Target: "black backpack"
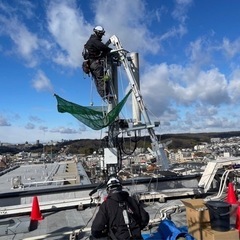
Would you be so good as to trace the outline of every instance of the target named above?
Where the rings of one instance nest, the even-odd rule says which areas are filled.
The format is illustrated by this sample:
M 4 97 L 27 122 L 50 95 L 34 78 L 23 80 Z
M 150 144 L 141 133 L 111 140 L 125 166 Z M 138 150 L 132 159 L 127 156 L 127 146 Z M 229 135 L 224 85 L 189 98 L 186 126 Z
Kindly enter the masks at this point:
M 90 70 L 89 56 L 89 52 L 87 48 L 86 49 L 86 45 L 85 44 L 82 52 L 82 55 L 84 59 L 83 63 L 82 64 L 82 69 L 84 73 L 89 74 L 90 74 L 91 71 Z
M 90 72 L 90 65 L 89 60 L 84 60 L 86 61 L 83 61 L 82 65 L 82 69 L 84 73 L 89 74 L 90 74 L 91 70 Z
M 89 58 L 89 52 L 87 48 L 86 49 L 86 45 L 85 44 L 82 52 L 82 55 L 84 59 L 84 60 L 88 60 Z
M 138 214 L 132 211 L 132 207 L 130 203 L 126 201 L 122 201 L 124 202 L 119 202 L 119 209 L 123 210 L 121 211 L 123 215 L 125 226 L 118 226 L 118 230 L 119 229 L 123 228 L 126 229 L 126 227 L 129 234 L 129 238 L 127 239 L 136 239 L 132 231 L 132 227 L 133 225 L 136 231 L 136 228 L 139 228 L 139 231 L 141 231 L 140 226 L 137 222 L 137 218 L 138 220 L 139 218 Z M 115 227 L 111 227 L 109 230 L 109 237 L 113 240 L 117 240 L 116 236 L 115 235 L 116 229 Z

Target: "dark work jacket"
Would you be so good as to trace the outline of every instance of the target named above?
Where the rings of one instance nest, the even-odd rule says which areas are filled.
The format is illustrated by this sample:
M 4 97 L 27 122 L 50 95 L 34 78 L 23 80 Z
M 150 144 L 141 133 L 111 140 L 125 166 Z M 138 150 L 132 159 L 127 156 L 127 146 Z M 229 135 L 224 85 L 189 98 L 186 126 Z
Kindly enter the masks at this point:
M 97 59 L 106 57 L 107 55 L 111 50 L 108 46 L 103 43 L 102 42 L 101 38 L 96 35 L 97 34 L 92 34 L 89 39 L 85 45 L 85 49 L 86 47 L 89 53 L 89 59 Z
M 141 229 L 148 225 L 149 219 L 149 215 L 141 205 L 133 198 L 129 196 L 128 192 L 124 191 L 118 191 L 120 192 L 115 192 L 108 195 L 107 200 L 100 205 L 99 210 L 92 224 L 91 231 L 93 237 L 98 238 L 106 236 L 106 235 L 111 236 L 111 232 L 114 233 L 115 239 L 120 240 L 126 240 L 130 239 L 130 236 L 128 228 L 124 221 L 123 213 L 123 209 L 119 203 L 126 202 L 127 206 L 128 215 L 130 222 L 130 227 L 134 240 L 143 239 L 141 235 Z M 102 233 L 105 232 L 105 234 Z

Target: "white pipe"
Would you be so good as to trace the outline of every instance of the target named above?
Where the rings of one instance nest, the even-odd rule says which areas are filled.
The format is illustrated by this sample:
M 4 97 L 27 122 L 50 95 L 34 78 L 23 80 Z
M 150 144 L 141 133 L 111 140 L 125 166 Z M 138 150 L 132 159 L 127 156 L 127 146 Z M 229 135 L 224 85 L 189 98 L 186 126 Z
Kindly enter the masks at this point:
M 130 66 L 132 70 L 134 76 L 139 89 L 140 89 L 140 85 L 139 70 L 139 60 L 138 53 L 132 52 L 134 53 L 130 53 L 131 62 Z M 141 114 L 140 109 L 138 103 L 134 94 L 132 94 L 132 112 L 133 116 L 134 124 L 137 124 L 141 122 Z

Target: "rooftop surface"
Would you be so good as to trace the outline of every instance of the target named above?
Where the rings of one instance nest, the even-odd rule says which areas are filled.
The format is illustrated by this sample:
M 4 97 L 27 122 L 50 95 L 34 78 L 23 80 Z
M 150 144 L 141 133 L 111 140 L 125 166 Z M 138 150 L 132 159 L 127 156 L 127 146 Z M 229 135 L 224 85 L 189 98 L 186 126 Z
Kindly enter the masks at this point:
M 13 170 L 8 172 L 0 177 L 0 192 L 14 192 L 21 191 L 24 189 L 30 190 L 47 188 L 48 189 L 52 187 L 61 186 L 67 184 L 76 184 L 81 182 L 82 185 L 89 184 L 91 183 L 81 163 L 76 163 L 72 161 L 67 162 L 59 162 L 44 164 L 46 163 L 38 164 L 23 165 Z
M 29 215 L 17 217 L 8 218 L 0 221 L 0 240 L 24 240 L 44 239 L 59 240 L 69 240 L 72 233 L 75 232 L 79 235 L 79 239 L 87 239 L 90 234 L 90 229 L 92 221 L 99 207 L 91 207 L 93 208 L 88 208 L 82 211 L 76 209 L 62 210 L 62 211 L 42 213 L 43 219 L 34 224 L 35 226 L 32 231 L 29 231 L 30 221 Z M 169 201 L 165 203 L 154 202 L 154 203 L 149 202 L 145 202 L 144 205 L 145 208 L 149 213 L 152 220 L 155 219 L 162 218 L 162 214 L 160 210 L 163 209 L 173 208 L 168 210 L 169 214 L 176 225 L 181 226 L 186 225 L 185 211 L 182 202 L 179 200 L 175 200 L 173 201 Z M 10 224 L 10 220 L 12 220 L 11 227 L 7 229 L 8 235 L 3 234 L 5 230 L 6 232 L 7 220 Z M 149 233 L 149 230 L 145 231 L 142 233 Z M 151 230 L 154 231 L 155 227 Z
M 93 189 L 87 176 L 81 164 L 72 162 L 65 162 L 63 163 L 24 165 L 5 174 L 0 177 L 0 240 L 25 240 L 48 239 L 54 240 L 75 239 L 89 239 L 91 223 L 98 209 L 98 205 L 103 199 L 106 194 L 104 188 L 97 191 L 92 198 L 88 195 Z M 153 178 L 146 182 L 141 177 L 138 181 L 133 179 L 126 185 L 124 185 L 124 189 L 130 193 L 139 197 L 143 203 L 145 209 L 150 213 L 150 222 L 154 227 L 142 232 L 146 233 L 154 232 L 161 219 L 169 217 L 179 227 L 186 226 L 186 209 L 182 201 L 184 199 L 193 197 L 199 179 L 193 177 L 189 178 L 170 179 L 161 181 Z M 33 201 L 34 197 L 38 199 L 40 220 L 31 220 L 31 214 L 36 211 L 36 204 L 33 208 Z M 13 188 L 12 179 L 18 176 L 21 176 L 21 181 L 17 182 L 16 186 L 21 183 L 23 187 L 17 188 Z M 69 185 L 63 185 L 67 181 Z M 77 170 L 77 174 L 73 169 Z

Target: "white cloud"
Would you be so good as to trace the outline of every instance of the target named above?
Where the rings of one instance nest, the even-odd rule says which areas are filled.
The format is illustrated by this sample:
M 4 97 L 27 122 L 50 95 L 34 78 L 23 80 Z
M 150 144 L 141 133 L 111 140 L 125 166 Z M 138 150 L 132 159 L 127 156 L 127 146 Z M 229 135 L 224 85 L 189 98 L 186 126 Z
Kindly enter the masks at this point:
M 3 116 L 0 115 L 0 126 L 11 126 L 11 125 L 7 119 Z
M 195 66 L 199 67 L 201 66 L 209 63 L 211 59 L 211 48 L 210 41 L 208 40 L 203 36 L 199 38 L 198 38 L 194 41 L 190 42 L 186 52 L 188 56 L 190 61 L 195 64 Z
M 49 92 L 53 93 L 53 89 L 52 85 L 50 81 L 43 72 L 39 70 L 36 75 L 32 82 L 33 87 L 38 91 L 51 91 Z
M 185 87 L 178 85 L 174 86 L 175 93 L 178 97 L 178 101 L 184 102 L 184 101 L 188 102 L 199 101 L 205 104 L 214 105 L 212 106 L 220 105 L 224 103 L 228 103 L 230 99 L 229 98 L 227 90 L 227 81 L 224 75 L 217 70 L 219 69 L 212 69 L 205 72 L 201 71 L 196 75 L 194 79 L 189 79 L 189 85 Z M 188 71 L 190 70 L 192 69 L 188 69 Z
M 75 134 L 80 132 L 78 131 L 77 130 L 73 128 L 59 127 L 57 128 L 51 129 L 50 132 L 52 132 L 64 134 Z
M 16 52 L 15 53 L 25 60 L 28 65 L 31 66 L 35 66 L 37 63 L 34 53 L 38 48 L 39 47 L 38 43 L 38 39 L 36 35 L 32 33 L 27 29 L 25 25 L 24 25 L 15 18 L 10 19 L 4 18 L 2 18 L 0 22 L 1 22 L 1 24 L 5 25 L 5 34 L 7 34 L 14 43 L 16 47 L 11 50 Z
M 184 24 L 187 18 L 187 14 L 186 14 L 190 6 L 192 5 L 193 1 L 191 0 L 175 0 L 175 4 L 176 3 L 174 11 L 172 12 L 172 16 L 176 19 L 181 23 Z
M 180 24 L 179 26 L 175 26 L 173 27 L 165 33 L 161 35 L 160 39 L 161 41 L 165 41 L 171 38 L 179 36 L 181 37 L 187 33 L 187 31 L 186 27 L 183 27 L 185 26 Z
M 197 73 L 195 68 L 184 68 L 179 65 L 168 65 L 164 62 L 163 64 L 151 66 L 144 74 L 141 78 L 142 82 L 141 87 L 144 100 L 151 112 L 152 112 L 160 119 L 162 124 L 168 126 L 170 120 L 173 124 L 178 121 L 180 129 L 187 124 L 179 124 L 185 119 L 184 115 L 187 114 L 188 109 L 192 108 L 191 112 L 193 112 L 198 116 L 200 115 L 200 111 L 206 118 L 218 114 L 218 111 L 223 104 L 230 103 L 230 97 L 228 91 L 228 83 L 224 75 L 217 69 L 213 69 L 206 71 L 198 71 Z M 193 116 L 191 113 L 191 118 L 187 117 L 185 122 L 192 120 L 192 124 L 188 122 L 190 127 L 196 121 L 193 120 Z M 205 106 L 204 108 L 200 106 Z
M 20 0 L 20 1 L 18 0 L 17 3 L 18 4 L 20 5 L 17 8 L 22 15 L 26 16 L 27 19 L 32 19 L 30 18 L 34 17 L 34 11 L 33 11 L 36 7 L 36 5 L 32 2 L 28 0 Z
M 162 15 L 168 12 L 167 11 L 167 10 L 165 6 L 161 6 L 161 7 L 156 9 L 155 12 L 156 18 L 158 22 L 161 22 Z
M 240 38 L 238 38 L 235 40 L 231 42 L 230 41 L 229 39 L 225 38 L 223 39 L 222 48 L 223 50 L 226 55 L 231 58 L 235 56 L 237 54 L 239 54 L 240 50 Z
M 238 105 L 240 98 L 240 69 L 236 69 L 233 73 L 233 75 L 231 81 L 230 80 L 228 91 L 229 89 L 229 94 L 233 103 L 237 103 Z
M 39 130 L 45 133 L 48 131 L 48 127 L 44 126 L 39 126 Z
M 37 116 L 29 116 L 29 120 L 32 122 L 39 123 L 43 122 L 43 120 Z
M 195 110 L 196 117 L 197 115 L 199 119 L 200 118 L 207 116 L 216 116 L 218 112 L 218 111 L 217 107 L 213 106 L 199 105 L 199 103 L 196 107 L 196 112 Z
M 170 84 L 170 80 L 168 64 L 164 63 L 163 64 L 151 66 L 147 68 L 145 73 L 141 76 L 141 90 L 145 100 L 147 104 L 151 106 L 151 111 L 156 112 L 160 115 L 161 115 L 169 108 L 171 104 L 171 99 L 167 96 L 172 96 L 173 94 L 173 90 Z
M 130 1 L 126 0 L 116 1 L 118 0 L 99 0 L 95 2 L 94 8 L 95 16 L 94 24 L 98 25 L 103 25 L 106 30 L 106 37 L 109 37 L 113 35 L 117 35 L 120 39 L 124 48 L 129 49 L 132 51 L 141 51 L 142 55 L 147 52 L 156 54 L 160 48 L 160 43 L 158 37 L 155 36 L 149 31 L 148 26 L 153 16 L 149 16 L 145 5 L 143 1 L 139 0 Z
M 27 123 L 25 127 L 27 129 L 34 129 L 35 127 L 35 125 L 31 123 Z
M 57 64 L 73 67 L 79 67 L 82 58 L 81 54 L 83 46 L 90 34 L 89 30 L 90 26 L 87 22 L 86 24 L 81 11 L 78 7 L 77 9 L 74 1 L 52 1 L 49 5 L 47 11 L 48 29 L 54 38 L 56 42 L 60 48 L 55 53 L 54 59 Z
M 35 5 L 28 1 L 23 0 L 21 1 L 15 1 L 15 7 L 10 6 L 7 2 L 0 3 L 0 8 L 2 11 L 0 14 L 0 24 L 5 27 L 0 29 L 0 34 L 8 37 L 14 44 L 11 48 L 4 49 L 4 53 L 17 55 L 18 58 L 23 59 L 25 64 L 29 67 L 35 67 L 38 63 L 38 58 L 36 55 L 36 51 L 39 50 L 39 40 L 37 34 L 32 32 L 26 25 L 23 20 L 26 19 L 34 21 L 33 17 L 34 17 L 33 9 L 35 8 Z

